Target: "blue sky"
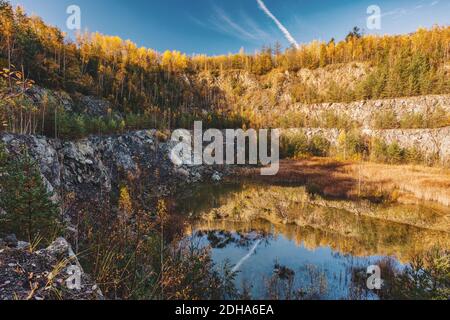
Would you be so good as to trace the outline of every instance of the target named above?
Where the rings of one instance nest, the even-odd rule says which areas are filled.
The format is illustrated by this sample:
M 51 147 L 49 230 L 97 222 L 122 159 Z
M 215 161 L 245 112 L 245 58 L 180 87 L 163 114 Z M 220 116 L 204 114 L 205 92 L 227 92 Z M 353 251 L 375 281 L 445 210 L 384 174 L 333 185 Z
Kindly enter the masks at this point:
M 132 40 L 139 45 L 162 51 L 167 49 L 178 50 L 189 54 L 204 53 L 212 55 L 236 52 L 242 47 L 249 53 L 266 44 L 272 44 L 278 41 L 285 47 L 289 45 L 286 35 L 271 17 L 261 7 L 256 0 L 73 0 L 12 0 L 13 5 L 22 4 L 27 12 L 39 15 L 47 22 L 67 31 L 65 26 L 67 18 L 66 9 L 69 5 L 78 5 L 81 9 L 83 30 L 95 31 Z M 260 0 L 297 43 L 305 43 L 315 39 L 328 40 L 332 38 L 342 39 L 354 25 L 366 28 L 367 10 L 368 6 L 375 4 L 382 9 L 382 29 L 376 33 L 393 34 L 412 32 L 419 27 L 429 27 L 435 24 L 450 25 L 450 0 Z

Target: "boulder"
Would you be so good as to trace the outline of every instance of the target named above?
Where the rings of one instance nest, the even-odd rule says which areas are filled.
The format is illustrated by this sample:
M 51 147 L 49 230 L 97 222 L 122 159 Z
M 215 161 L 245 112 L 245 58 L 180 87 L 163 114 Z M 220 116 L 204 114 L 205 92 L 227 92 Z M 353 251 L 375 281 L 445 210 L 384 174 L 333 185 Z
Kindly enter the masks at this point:
M 7 247 L 9 247 L 13 248 L 17 247 L 18 243 L 18 241 L 15 234 L 9 234 L 11 235 L 7 235 L 3 240 Z

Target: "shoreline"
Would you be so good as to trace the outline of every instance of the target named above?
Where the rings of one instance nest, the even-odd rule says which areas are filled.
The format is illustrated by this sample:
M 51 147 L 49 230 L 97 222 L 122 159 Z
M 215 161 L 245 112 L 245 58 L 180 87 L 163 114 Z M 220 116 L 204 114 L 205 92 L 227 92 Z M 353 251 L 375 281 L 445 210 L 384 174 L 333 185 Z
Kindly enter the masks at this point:
M 375 202 L 392 201 L 404 204 L 416 204 L 425 201 L 446 207 L 450 207 L 450 170 L 446 168 L 428 167 L 417 165 L 392 165 L 362 162 L 341 161 L 329 158 L 311 158 L 300 160 L 280 160 L 280 169 L 277 175 L 269 177 L 259 176 L 259 168 L 241 168 L 237 170 L 237 175 L 242 178 L 246 178 L 255 181 L 273 183 L 287 183 L 304 185 L 312 191 L 326 197 L 337 199 L 346 199 L 350 200 L 365 199 Z

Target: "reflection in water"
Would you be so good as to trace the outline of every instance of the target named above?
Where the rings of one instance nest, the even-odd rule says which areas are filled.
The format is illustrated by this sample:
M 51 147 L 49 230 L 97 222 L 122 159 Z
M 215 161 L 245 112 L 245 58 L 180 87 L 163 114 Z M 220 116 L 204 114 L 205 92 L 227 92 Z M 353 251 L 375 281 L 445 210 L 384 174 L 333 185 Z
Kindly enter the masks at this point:
M 185 201 L 179 202 L 181 211 L 191 213 L 195 218 L 191 223 L 187 236 L 201 246 L 211 246 L 213 260 L 219 265 L 230 263 L 238 273 L 236 280 L 237 286 L 254 298 L 290 298 L 294 297 L 309 298 L 344 299 L 350 296 L 352 270 L 359 268 L 365 269 L 385 257 L 393 256 L 399 267 L 410 262 L 413 256 L 423 253 L 437 245 L 443 248 L 450 248 L 449 230 L 442 230 L 442 226 L 447 226 L 448 212 L 424 206 L 378 205 L 345 201 L 332 201 L 309 195 L 303 187 L 234 184 L 218 188 L 207 188 L 198 190 Z M 428 223 L 429 228 L 424 228 L 424 221 Z
M 232 272 L 236 272 L 240 270 L 241 266 L 254 254 L 258 246 L 261 242 L 261 240 L 257 240 L 256 242 L 248 253 L 241 259 L 240 259 L 232 269 Z

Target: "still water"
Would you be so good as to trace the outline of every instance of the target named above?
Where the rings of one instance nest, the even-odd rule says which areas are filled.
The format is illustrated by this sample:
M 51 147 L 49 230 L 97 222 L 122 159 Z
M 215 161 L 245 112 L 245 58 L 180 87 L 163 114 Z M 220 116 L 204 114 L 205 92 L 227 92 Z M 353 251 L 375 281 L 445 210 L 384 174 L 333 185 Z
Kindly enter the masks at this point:
M 435 209 L 422 205 L 376 205 L 365 202 L 327 200 L 308 193 L 305 188 L 297 186 L 276 186 L 242 183 L 234 183 L 220 186 L 205 186 L 179 201 L 179 208 L 191 217 L 187 228 L 185 241 L 189 241 L 199 246 L 211 248 L 212 257 L 218 269 L 226 265 L 236 273 L 235 286 L 255 299 L 264 299 L 272 297 L 287 298 L 288 294 L 313 299 L 345 299 L 354 298 L 354 275 L 356 270 L 365 272 L 368 267 L 387 260 L 398 268 L 403 268 L 415 255 L 426 251 L 437 245 L 450 249 L 450 239 L 448 231 L 424 227 L 424 221 L 433 226 L 442 226 L 439 220 L 448 218 L 446 208 Z M 377 299 L 376 294 L 369 292 L 365 299 Z

